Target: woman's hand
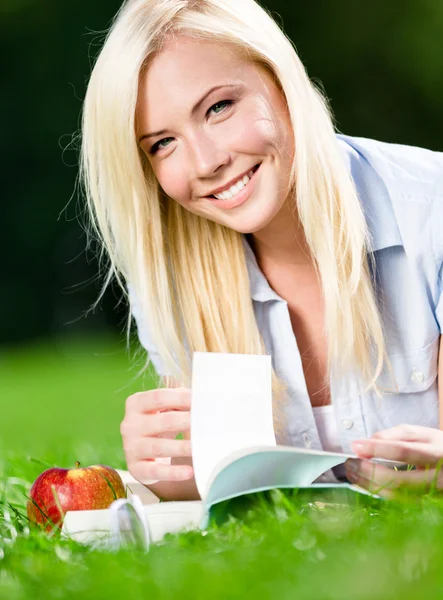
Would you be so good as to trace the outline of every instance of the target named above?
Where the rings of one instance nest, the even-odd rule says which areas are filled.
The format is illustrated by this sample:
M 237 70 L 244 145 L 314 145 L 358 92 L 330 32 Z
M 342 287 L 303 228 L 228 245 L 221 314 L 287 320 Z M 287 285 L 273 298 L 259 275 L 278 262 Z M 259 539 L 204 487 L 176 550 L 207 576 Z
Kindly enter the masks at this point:
M 171 461 L 157 461 L 158 458 L 177 457 L 191 457 L 190 420 L 191 390 L 186 388 L 174 388 L 170 389 L 158 389 L 134 394 L 127 397 L 125 415 L 120 427 L 128 469 L 132 476 L 142 483 L 150 484 L 154 481 L 180 481 L 192 479 L 194 474 L 192 466 L 164 464 Z M 174 439 L 181 431 L 186 439 L 180 440 Z
M 363 460 L 353 459 L 348 459 L 345 464 L 347 478 L 352 482 L 372 492 L 384 497 L 391 498 L 399 491 L 413 491 L 417 493 L 425 493 L 433 489 L 443 489 L 443 473 L 441 469 L 443 462 L 443 431 L 437 429 L 420 426 L 402 425 L 374 434 L 370 439 L 353 442 L 352 449 Z M 413 470 L 397 470 L 365 460 L 371 458 L 383 458 L 404 463 L 417 467 Z

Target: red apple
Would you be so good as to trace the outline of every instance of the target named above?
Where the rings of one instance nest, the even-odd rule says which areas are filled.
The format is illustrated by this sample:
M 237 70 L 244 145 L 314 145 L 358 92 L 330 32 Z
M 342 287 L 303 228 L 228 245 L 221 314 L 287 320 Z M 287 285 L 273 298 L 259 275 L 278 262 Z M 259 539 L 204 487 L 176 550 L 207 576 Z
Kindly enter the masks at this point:
M 45 471 L 36 479 L 31 488 L 27 508 L 28 519 L 49 531 L 56 525 L 61 529 L 64 517 L 66 511 L 104 509 L 108 508 L 115 499 L 126 497 L 125 487 L 120 476 L 113 468 L 103 465 L 94 465 L 80 469 L 80 464 L 76 462 L 76 467 L 71 469 L 51 468 Z

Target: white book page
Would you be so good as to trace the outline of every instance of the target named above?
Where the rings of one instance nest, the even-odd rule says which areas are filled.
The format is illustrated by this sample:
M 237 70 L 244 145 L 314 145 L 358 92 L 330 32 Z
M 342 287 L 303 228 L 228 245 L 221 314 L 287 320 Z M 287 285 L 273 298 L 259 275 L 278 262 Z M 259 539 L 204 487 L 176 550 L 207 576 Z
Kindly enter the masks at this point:
M 217 463 L 231 453 L 244 448 L 258 446 L 276 446 L 272 414 L 272 372 L 271 357 L 267 355 L 195 352 L 193 356 L 192 379 L 191 424 L 192 455 L 196 486 L 203 500 L 206 496 L 210 476 Z

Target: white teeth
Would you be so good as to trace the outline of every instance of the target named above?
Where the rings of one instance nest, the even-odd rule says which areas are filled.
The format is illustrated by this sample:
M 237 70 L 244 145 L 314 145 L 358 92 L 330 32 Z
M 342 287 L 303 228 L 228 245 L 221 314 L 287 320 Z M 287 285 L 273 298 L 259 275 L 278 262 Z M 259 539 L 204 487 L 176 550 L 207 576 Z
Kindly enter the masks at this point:
M 223 192 L 218 194 L 213 194 L 217 199 L 221 199 L 223 200 L 230 199 L 238 193 L 242 189 L 246 186 L 252 177 L 254 175 L 255 171 L 251 169 L 248 174 L 243 176 L 243 178 L 239 180 L 227 190 Z
M 217 199 L 230 199 L 240 191 L 249 181 L 251 176 L 245 175 L 244 177 L 233 185 L 227 190 L 219 194 L 214 194 Z
M 237 193 L 242 189 L 244 188 L 246 184 L 241 180 L 238 183 L 233 186 L 227 191 L 232 191 L 234 187 L 236 190 L 235 194 L 236 193 Z

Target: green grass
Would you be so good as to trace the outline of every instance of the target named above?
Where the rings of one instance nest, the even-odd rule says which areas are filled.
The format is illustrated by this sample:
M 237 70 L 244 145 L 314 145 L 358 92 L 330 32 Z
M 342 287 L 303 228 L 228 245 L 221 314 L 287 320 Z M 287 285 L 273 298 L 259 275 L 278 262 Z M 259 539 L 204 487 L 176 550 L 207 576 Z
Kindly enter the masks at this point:
M 30 527 L 24 517 L 25 496 L 32 482 L 45 467 L 40 461 L 65 467 L 73 466 L 77 459 L 84 465 L 101 462 L 120 468 L 125 466 L 119 431 L 126 396 L 136 391 L 156 387 L 156 374 L 134 381 L 140 362 L 134 368 L 124 350 L 124 344 L 109 339 L 44 344 L 23 350 L 3 349 L 0 355 L 0 395 L 2 409 L 0 423 L 0 599 L 48 599 L 170 598 L 185 599 L 242 598 L 275 599 L 410 599 L 443 597 L 443 506 L 439 499 L 428 497 L 419 502 L 366 506 L 363 501 L 345 506 L 319 507 L 315 499 L 292 492 L 272 491 L 230 505 L 230 516 L 224 524 L 210 526 L 207 531 L 167 536 L 162 542 L 152 545 L 149 553 L 124 550 L 115 553 L 88 549 L 76 543 L 48 537 Z

